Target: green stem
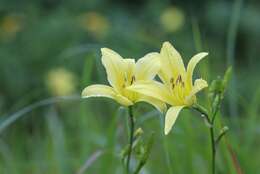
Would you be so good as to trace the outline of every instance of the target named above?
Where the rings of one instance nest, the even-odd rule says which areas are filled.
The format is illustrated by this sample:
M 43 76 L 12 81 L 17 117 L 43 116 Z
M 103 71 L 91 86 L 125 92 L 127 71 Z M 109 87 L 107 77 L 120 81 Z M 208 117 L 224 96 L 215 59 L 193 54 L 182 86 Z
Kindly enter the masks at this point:
M 134 174 L 138 174 L 144 165 L 143 163 L 139 163 L 134 173 Z
M 214 130 L 214 121 L 213 119 L 211 120 L 208 113 L 207 109 L 204 108 L 204 107 L 197 104 L 193 106 L 193 108 L 205 116 L 205 117 L 210 124 L 211 126 L 209 127 L 210 133 L 211 146 L 212 154 L 212 160 L 211 158 L 212 164 L 211 164 L 212 166 L 212 174 L 215 174 L 215 163 L 216 149 Z
M 212 157 L 212 174 L 215 174 L 215 160 L 216 150 L 214 136 L 214 130 L 213 125 L 211 128 L 210 126 L 210 131 L 211 143 Z
M 221 102 L 221 94 L 220 93 L 216 95 L 214 105 L 211 107 L 215 109 L 212 110 L 212 123 L 214 124 L 215 119 L 218 111 L 219 111 Z
M 130 162 L 132 151 L 133 142 L 134 136 L 134 119 L 132 106 L 129 106 L 128 110 L 129 116 L 129 130 L 130 134 L 129 139 L 129 149 L 127 159 L 126 165 L 127 173 L 128 174 L 130 173 Z
M 228 132 L 229 128 L 226 126 L 224 127 L 223 127 L 220 133 L 215 141 L 216 146 L 217 146 L 224 135 Z
M 192 108 L 199 112 L 203 115 L 203 118 L 204 116 L 208 124 L 210 124 L 209 128 L 210 127 L 212 127 L 212 123 L 209 117 L 208 111 L 203 107 L 197 104 L 195 106 L 194 104 Z

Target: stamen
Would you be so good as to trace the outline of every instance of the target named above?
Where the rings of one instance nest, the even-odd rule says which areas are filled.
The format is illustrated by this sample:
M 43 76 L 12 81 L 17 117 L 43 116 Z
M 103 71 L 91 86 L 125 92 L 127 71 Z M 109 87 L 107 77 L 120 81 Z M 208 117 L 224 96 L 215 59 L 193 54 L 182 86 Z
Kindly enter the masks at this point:
M 125 72 L 124 79 L 125 84 L 127 81 L 127 76 Z
M 184 88 L 185 84 L 182 80 L 182 76 L 180 75 L 179 74 L 176 80 L 176 85 L 181 84 L 182 88 L 183 86 Z
M 135 81 L 135 76 L 132 76 L 132 78 L 130 84 L 132 85 Z
M 173 90 L 175 86 L 174 82 L 174 80 L 173 76 L 170 80 L 170 83 Z
M 176 84 L 172 83 L 172 89 L 174 89 L 175 85 Z
M 174 81 L 174 78 L 173 77 L 170 79 L 170 83 L 172 83 L 173 85 Z
M 176 84 L 180 83 L 182 80 L 181 75 L 178 75 L 178 76 L 176 80 Z

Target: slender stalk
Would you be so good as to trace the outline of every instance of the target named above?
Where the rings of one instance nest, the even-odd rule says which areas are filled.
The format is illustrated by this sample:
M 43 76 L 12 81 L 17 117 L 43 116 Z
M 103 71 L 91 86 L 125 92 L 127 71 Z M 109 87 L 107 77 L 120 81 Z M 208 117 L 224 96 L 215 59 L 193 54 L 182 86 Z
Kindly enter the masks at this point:
M 210 133 L 211 143 L 212 157 L 212 174 L 215 174 L 215 160 L 216 150 L 214 136 L 214 130 L 213 126 L 211 127 L 210 128 Z
M 127 174 L 131 173 L 130 172 L 130 162 L 132 151 L 132 149 L 134 137 L 133 138 L 134 132 L 134 121 L 133 110 L 132 106 L 129 106 L 128 110 L 129 116 L 129 135 L 130 133 L 129 140 L 129 149 L 127 159 L 126 166 Z
M 134 173 L 134 174 L 138 174 L 144 165 L 143 163 L 139 163 Z
M 215 164 L 216 148 L 215 138 L 214 131 L 214 118 L 210 119 L 208 112 L 205 108 L 199 105 L 194 105 L 193 108 L 205 116 L 205 117 L 210 124 L 211 126 L 209 127 L 210 135 L 211 147 L 212 153 L 211 151 L 212 155 L 212 160 L 211 158 L 212 165 L 211 163 L 212 167 L 212 174 L 215 174 Z
M 212 123 L 214 123 L 218 110 L 219 112 L 221 101 L 221 95 L 219 92 L 216 96 L 215 100 L 217 100 L 215 102 L 217 103 L 213 103 L 216 105 L 211 107 L 213 107 L 212 114 Z

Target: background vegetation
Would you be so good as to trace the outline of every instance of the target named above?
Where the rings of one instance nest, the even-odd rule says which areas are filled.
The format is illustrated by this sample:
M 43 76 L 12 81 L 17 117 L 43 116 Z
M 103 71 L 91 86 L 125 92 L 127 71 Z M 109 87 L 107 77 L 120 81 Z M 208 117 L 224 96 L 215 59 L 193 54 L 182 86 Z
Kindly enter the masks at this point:
M 107 83 L 104 69 L 100 61 L 100 48 L 107 47 L 117 51 L 125 57 L 133 57 L 137 59 L 148 52 L 159 50 L 163 41 L 171 41 L 183 56 L 186 63 L 192 55 L 200 51 L 206 51 L 210 54 L 197 71 L 197 75 L 210 81 L 224 74 L 224 70 L 232 64 L 234 72 L 221 112 L 218 117 L 219 124 L 229 125 L 230 131 L 221 143 L 217 155 L 217 173 L 259 173 L 260 150 L 259 127 L 260 120 L 259 115 L 260 89 L 259 82 L 260 2 L 256 0 L 235 0 L 229 1 L 197 0 L 167 1 L 147 0 L 45 0 L 0 0 L 0 174 L 37 174 L 46 173 L 50 174 L 91 173 L 122 173 L 123 169 L 121 163 L 119 154 L 121 149 L 127 142 L 126 111 L 113 101 L 99 98 L 83 100 L 79 97 L 82 89 L 87 85 L 95 83 Z M 163 117 L 149 105 L 141 103 L 134 109 L 138 124 L 148 136 L 153 130 L 156 138 L 152 153 L 143 173 L 195 173 L 205 174 L 210 172 L 210 142 L 207 128 L 198 114 L 188 111 L 182 112 L 172 132 L 167 136 L 163 135 Z M 200 95 L 199 102 L 206 104 L 205 96 Z

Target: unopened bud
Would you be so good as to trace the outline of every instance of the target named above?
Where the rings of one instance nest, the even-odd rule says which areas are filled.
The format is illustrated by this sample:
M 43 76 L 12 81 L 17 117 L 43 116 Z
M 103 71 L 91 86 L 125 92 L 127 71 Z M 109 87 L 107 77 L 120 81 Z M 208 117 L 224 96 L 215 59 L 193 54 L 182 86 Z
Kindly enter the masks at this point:
M 136 138 L 142 135 L 144 131 L 143 132 L 142 128 L 138 128 L 134 133 L 134 137 L 136 137 Z

